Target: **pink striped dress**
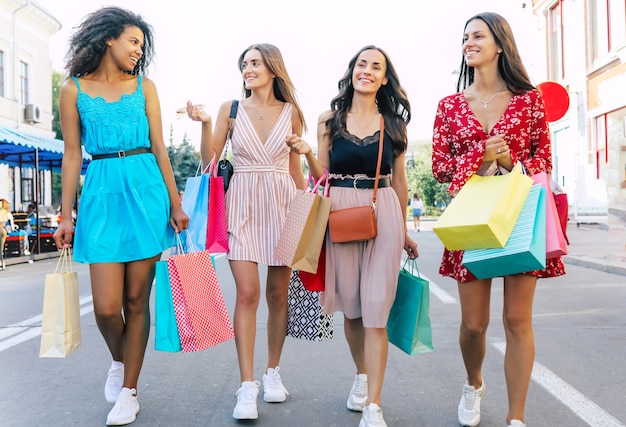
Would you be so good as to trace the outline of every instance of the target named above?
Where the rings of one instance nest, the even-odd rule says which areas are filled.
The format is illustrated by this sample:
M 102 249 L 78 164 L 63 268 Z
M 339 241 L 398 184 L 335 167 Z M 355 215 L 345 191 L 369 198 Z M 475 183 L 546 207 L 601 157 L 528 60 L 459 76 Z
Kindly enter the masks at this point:
M 239 108 L 231 141 L 234 171 L 226 197 L 229 244 L 229 252 L 227 256 L 228 260 L 246 260 L 270 266 L 284 265 L 274 259 L 274 253 L 290 204 L 296 193 L 296 187 L 289 170 L 289 148 L 285 143 L 285 137 L 292 132 L 292 104 L 285 103 L 284 107 L 266 141 L 262 142 L 244 108 Z

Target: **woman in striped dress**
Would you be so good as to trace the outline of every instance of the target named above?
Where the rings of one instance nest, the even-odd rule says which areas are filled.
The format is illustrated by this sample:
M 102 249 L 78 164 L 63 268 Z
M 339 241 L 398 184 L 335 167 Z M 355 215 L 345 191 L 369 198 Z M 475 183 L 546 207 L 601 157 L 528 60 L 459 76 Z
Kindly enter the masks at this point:
M 300 135 L 306 127 L 303 114 L 295 98 L 295 90 L 287 72 L 280 51 L 271 44 L 255 44 L 246 49 L 239 57 L 239 66 L 243 79 L 243 95 L 231 140 L 234 171 L 226 196 L 229 242 L 228 257 L 237 288 L 234 322 L 235 336 L 240 372 L 241 385 L 236 394 L 237 403 L 232 416 L 237 419 L 257 419 L 258 415 L 256 402 L 260 383 L 254 380 L 253 365 L 256 330 L 256 315 L 261 289 L 258 264 L 267 264 L 266 297 L 268 308 L 268 362 L 263 378 L 264 400 L 268 402 L 284 402 L 288 393 L 281 381 L 278 367 L 286 334 L 287 322 L 287 295 L 291 269 L 274 259 L 274 251 L 289 207 L 297 188 L 304 188 L 305 182 L 298 155 L 291 152 L 284 139 L 291 134 Z M 200 107 L 188 102 L 187 109 L 190 119 L 202 122 L 201 152 L 204 166 L 215 156 L 219 157 L 226 143 L 232 101 L 228 100 L 220 106 L 213 135 L 211 117 Z

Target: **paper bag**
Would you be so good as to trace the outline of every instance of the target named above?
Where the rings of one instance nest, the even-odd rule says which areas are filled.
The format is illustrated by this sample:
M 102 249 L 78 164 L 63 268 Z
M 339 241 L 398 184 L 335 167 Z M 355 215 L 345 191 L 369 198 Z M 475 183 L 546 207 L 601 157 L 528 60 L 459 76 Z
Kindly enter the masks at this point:
M 80 309 L 79 302 L 77 273 L 71 270 L 70 249 L 63 249 L 59 258 L 55 272 L 45 276 L 45 282 L 40 349 L 40 358 L 61 358 L 66 357 L 81 348 Z
M 536 184 L 541 184 L 545 190 L 546 194 L 546 258 L 549 259 L 567 254 L 567 243 L 561 225 L 559 215 L 552 190 L 551 189 L 549 178 L 545 172 L 541 172 L 531 177 Z
M 298 270 L 293 270 L 289 285 L 288 296 L 288 313 L 287 336 L 312 341 L 323 341 L 332 339 L 334 327 L 332 314 L 323 314 L 323 309 L 320 303 L 320 292 L 314 292 L 306 290 L 298 274 Z

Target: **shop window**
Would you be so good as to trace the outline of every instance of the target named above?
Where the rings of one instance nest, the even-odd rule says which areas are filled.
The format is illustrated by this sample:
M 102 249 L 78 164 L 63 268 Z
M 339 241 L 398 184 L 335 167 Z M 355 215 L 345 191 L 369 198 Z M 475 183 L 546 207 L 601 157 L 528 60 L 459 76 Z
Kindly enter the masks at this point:
M 607 115 L 602 115 L 595 118 L 595 152 L 596 174 L 596 179 L 601 179 L 608 162 L 608 144 L 607 121 Z

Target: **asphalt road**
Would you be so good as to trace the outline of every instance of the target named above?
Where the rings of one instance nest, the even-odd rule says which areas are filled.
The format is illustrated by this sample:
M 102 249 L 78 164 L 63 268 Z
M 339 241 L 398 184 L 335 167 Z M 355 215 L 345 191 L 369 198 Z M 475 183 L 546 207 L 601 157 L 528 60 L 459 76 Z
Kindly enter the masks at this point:
M 567 276 L 540 280 L 536 294 L 534 312 L 536 360 L 526 408 L 527 426 L 624 426 L 626 422 L 626 365 L 623 360 L 626 319 L 626 289 L 624 277 L 567 264 Z M 198 353 L 166 353 L 154 351 L 151 337 L 139 385 L 141 411 L 134 426 L 216 426 L 239 425 L 272 426 L 357 426 L 361 415 L 346 410 L 345 403 L 353 378 L 354 370 L 343 334 L 341 313 L 335 315 L 335 338 L 331 341 L 318 343 L 287 338 L 281 365 L 281 375 L 292 396 L 283 404 L 268 404 L 259 399 L 259 417 L 258 421 L 238 422 L 231 418 L 239 379 L 234 340 Z M 0 426 L 20 427 L 57 426 L 103 426 L 111 406 L 104 400 L 103 387 L 110 358 L 93 319 L 87 266 L 74 263 L 79 278 L 82 318 L 82 349 L 66 359 L 42 359 L 38 357 L 44 275 L 55 269 L 55 259 L 15 265 L 0 274 Z M 464 380 L 464 370 L 458 346 L 459 308 L 455 282 L 437 274 L 442 248 L 440 242 L 424 221 L 422 232 L 414 234 L 420 246 L 419 269 L 430 282 L 430 310 L 435 351 L 411 357 L 391 345 L 383 396 L 384 416 L 389 426 L 457 426 L 456 409 Z M 482 427 L 505 426 L 507 402 L 503 370 L 502 283 L 496 279 L 492 291 L 492 314 L 484 376 L 488 389 L 482 405 Z M 260 380 L 266 360 L 266 308 L 263 300 L 258 313 L 255 371 Z M 231 314 L 234 302 L 234 285 L 226 259 L 217 258 L 216 267 L 227 305 Z

